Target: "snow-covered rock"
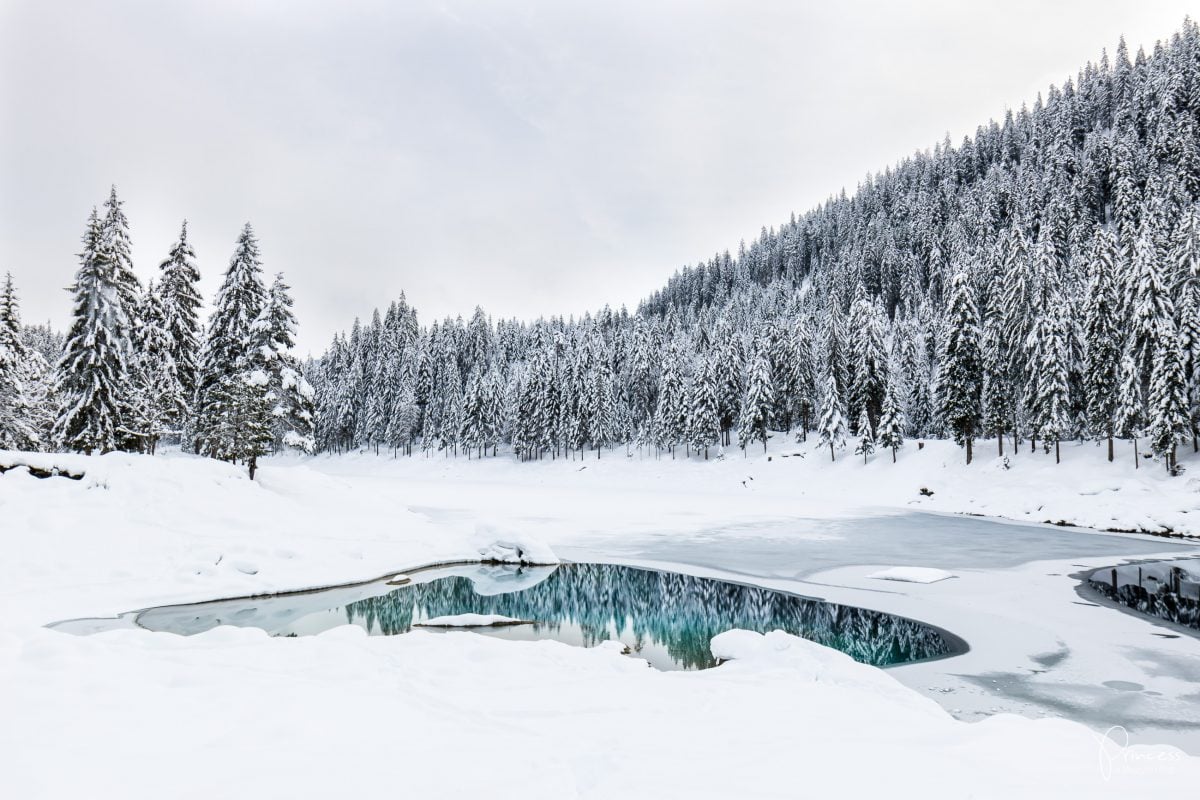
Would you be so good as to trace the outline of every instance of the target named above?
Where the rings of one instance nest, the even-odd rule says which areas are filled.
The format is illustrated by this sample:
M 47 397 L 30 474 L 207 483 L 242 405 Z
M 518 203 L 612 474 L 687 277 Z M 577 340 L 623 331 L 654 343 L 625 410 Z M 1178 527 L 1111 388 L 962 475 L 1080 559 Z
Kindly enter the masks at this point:
M 517 625 L 532 624 L 533 620 L 522 620 L 496 614 L 463 613 L 465 614 L 438 616 L 421 622 L 413 623 L 413 627 L 465 628 L 484 627 L 496 627 Z
M 556 565 L 562 563 L 547 544 L 536 538 L 526 534 L 510 532 L 501 532 L 489 526 L 480 526 L 477 530 L 477 537 L 492 540 L 479 548 L 481 560 L 488 562 L 495 562 L 534 565 Z

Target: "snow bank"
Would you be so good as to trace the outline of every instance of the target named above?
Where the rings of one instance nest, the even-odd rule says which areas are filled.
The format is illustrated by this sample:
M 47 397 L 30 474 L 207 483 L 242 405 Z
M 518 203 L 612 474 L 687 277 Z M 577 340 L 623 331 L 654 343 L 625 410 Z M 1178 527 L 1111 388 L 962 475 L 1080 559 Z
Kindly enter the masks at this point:
M 926 584 L 933 583 L 947 579 L 957 577 L 954 573 L 942 569 L 923 567 L 891 567 L 871 573 L 868 577 L 874 579 Z
M 9 725 L 0 726 L 0 795 L 31 800 L 71 796 L 139 798 L 318 797 L 368 795 L 396 783 L 396 753 L 422 768 L 404 774 L 405 792 L 416 796 L 542 799 L 645 797 L 741 798 L 807 796 L 958 798 L 1060 798 L 1064 787 L 1087 798 L 1182 797 L 1200 781 L 1200 765 L 1172 748 L 1120 748 L 1076 724 L 1001 715 L 977 724 L 960 723 L 884 674 L 813 644 L 779 634 L 717 636 L 713 649 L 737 659 L 700 673 L 659 673 L 612 647 L 584 649 L 553 642 L 508 642 L 485 636 L 368 636 L 358 627 L 341 627 L 315 637 L 273 640 L 258 630 L 223 627 L 190 638 L 128 630 L 75 638 L 43 630 L 0 641 L 0 697 Z M 499 741 L 505 752 L 536 753 L 538 763 L 517 781 L 497 780 L 495 770 L 463 767 L 494 761 Z M 354 764 L 353 769 L 330 769 L 331 760 Z
M 428 619 L 422 622 L 413 623 L 414 627 L 468 628 L 476 627 L 494 627 L 529 624 L 533 622 L 528 620 L 520 620 L 502 615 L 490 614 L 464 613 L 464 614 L 440 616 Z

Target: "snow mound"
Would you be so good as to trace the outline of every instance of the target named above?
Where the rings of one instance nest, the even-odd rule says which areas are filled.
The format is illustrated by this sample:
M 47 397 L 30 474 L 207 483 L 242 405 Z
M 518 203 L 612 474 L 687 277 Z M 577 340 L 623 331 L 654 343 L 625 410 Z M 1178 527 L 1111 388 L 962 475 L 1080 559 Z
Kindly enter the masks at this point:
M 491 614 L 463 613 L 465 614 L 441 616 L 432 618 L 420 623 L 414 623 L 414 627 L 471 628 L 478 627 L 495 627 L 515 625 L 532 624 L 532 621 L 517 619 L 501 615 Z
M 950 578 L 958 577 L 953 573 L 942 569 L 923 567 L 891 567 L 872 573 L 866 577 L 874 579 L 926 584 L 933 583 Z
M 519 533 L 505 532 L 501 534 L 497 530 L 487 526 L 480 526 L 477 530 L 477 535 L 483 540 L 492 539 L 491 543 L 479 547 L 480 559 L 486 562 L 494 562 L 533 565 L 556 565 L 562 562 L 545 543 L 533 537 Z
M 936 703 L 905 687 L 882 670 L 856 661 L 845 653 L 779 630 L 764 634 L 736 628 L 715 636 L 710 643 L 711 653 L 718 659 L 731 662 L 719 669 L 735 668 L 756 676 L 768 671 L 783 670 L 791 673 L 793 680 L 831 684 L 846 688 L 863 689 L 894 704 L 918 710 L 922 713 L 941 717 L 947 715 Z

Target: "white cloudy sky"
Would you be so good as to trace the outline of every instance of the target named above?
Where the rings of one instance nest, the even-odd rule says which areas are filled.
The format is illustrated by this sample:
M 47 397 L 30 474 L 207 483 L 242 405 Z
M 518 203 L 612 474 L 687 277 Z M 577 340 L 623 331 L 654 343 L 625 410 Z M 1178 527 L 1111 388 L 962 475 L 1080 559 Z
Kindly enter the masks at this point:
M 950 133 L 954 140 L 1063 79 L 1125 34 L 1133 51 L 1177 30 L 1189 3 L 1098 0 L 976 2 L 571 2 L 345 1 L 59 2 L 0 0 L 0 271 L 11 270 L 21 292 L 25 318 L 64 324 L 85 216 L 116 182 L 131 220 L 136 269 L 151 278 L 187 216 L 210 295 L 244 220 L 255 224 L 267 271 L 284 270 L 295 289 L 303 349 L 319 351 L 333 332 L 405 290 L 424 320 L 471 311 L 478 302 L 494 315 L 528 317 L 636 303 L 676 269 L 736 243 Z

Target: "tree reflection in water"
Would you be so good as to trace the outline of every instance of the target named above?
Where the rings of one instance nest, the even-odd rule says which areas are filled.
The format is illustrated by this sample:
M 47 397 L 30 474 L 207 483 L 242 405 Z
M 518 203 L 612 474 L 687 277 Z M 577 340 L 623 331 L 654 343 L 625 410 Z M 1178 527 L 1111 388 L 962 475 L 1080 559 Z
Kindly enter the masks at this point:
M 515 580 L 515 590 L 481 594 L 471 578 L 455 576 L 402 587 L 389 593 L 345 605 L 346 619 L 375 633 L 396 634 L 408 632 L 414 623 L 431 617 L 469 613 L 502 615 L 535 622 L 523 638 L 555 638 L 569 627 L 573 638 L 589 646 L 613 638 L 623 638 L 636 651 L 649 644 L 666 651 L 675 668 L 700 669 L 716 666 L 709 648 L 713 635 L 735 628 L 764 632 L 779 629 L 845 652 L 856 660 L 881 667 L 950 654 L 959 646 L 940 630 L 906 618 L 726 581 L 624 566 L 596 564 L 564 564 L 533 585 L 523 587 Z

